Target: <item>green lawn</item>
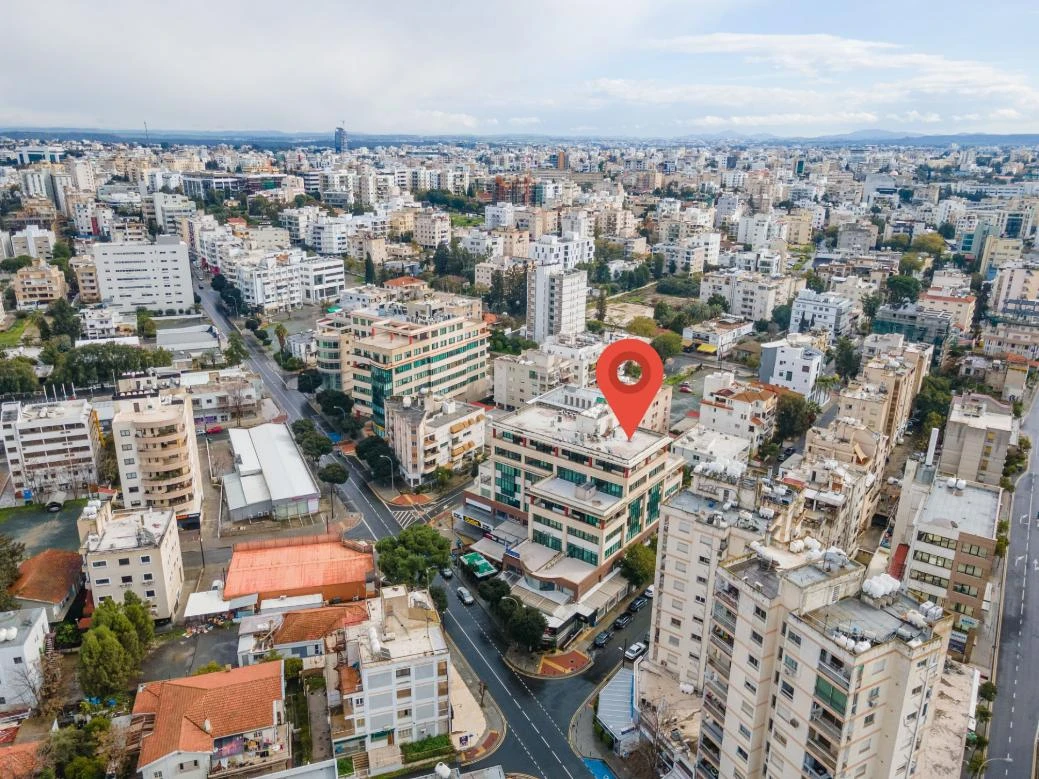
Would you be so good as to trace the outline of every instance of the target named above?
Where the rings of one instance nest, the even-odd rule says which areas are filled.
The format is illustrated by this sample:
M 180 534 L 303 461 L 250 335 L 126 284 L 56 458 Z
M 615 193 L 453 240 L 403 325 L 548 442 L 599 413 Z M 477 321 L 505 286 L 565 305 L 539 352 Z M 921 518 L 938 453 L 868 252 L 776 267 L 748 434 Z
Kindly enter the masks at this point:
M 483 217 L 479 215 L 473 215 L 453 213 L 450 216 L 452 227 L 473 227 L 483 224 Z
M 26 318 L 16 319 L 11 327 L 0 333 L 0 348 L 10 348 L 20 345 L 23 334 L 30 321 Z

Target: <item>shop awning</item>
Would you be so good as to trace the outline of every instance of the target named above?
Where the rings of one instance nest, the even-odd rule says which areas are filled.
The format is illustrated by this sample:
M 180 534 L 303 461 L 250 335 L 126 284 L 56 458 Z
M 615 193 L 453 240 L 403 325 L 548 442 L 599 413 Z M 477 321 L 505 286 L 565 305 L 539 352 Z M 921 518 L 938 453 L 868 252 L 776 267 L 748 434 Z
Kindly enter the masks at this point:
M 717 346 L 710 344 L 704 343 L 706 344 L 701 344 L 697 347 L 697 351 L 704 353 L 713 354 L 717 352 L 718 350 Z

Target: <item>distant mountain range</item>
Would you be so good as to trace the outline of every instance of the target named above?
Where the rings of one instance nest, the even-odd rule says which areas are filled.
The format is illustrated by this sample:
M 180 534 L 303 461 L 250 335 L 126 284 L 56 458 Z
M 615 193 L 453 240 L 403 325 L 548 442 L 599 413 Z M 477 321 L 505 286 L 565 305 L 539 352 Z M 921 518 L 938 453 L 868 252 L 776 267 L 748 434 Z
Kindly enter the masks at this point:
M 925 134 L 874 128 L 838 134 L 809 137 L 780 136 L 764 133 L 749 134 L 723 133 L 688 134 L 680 137 L 633 137 L 602 135 L 569 136 L 531 133 L 495 135 L 438 134 L 381 134 L 349 133 L 350 146 L 455 144 L 462 145 L 520 143 L 652 143 L 661 145 L 718 142 L 753 145 L 838 145 L 861 144 L 878 145 L 945 146 L 952 144 L 976 146 L 995 145 L 1039 145 L 1039 134 L 997 134 L 975 133 L 949 134 Z M 12 138 L 61 141 L 84 140 L 103 142 L 141 142 L 182 144 L 186 145 L 245 144 L 272 149 L 304 146 L 332 146 L 333 132 L 288 132 L 269 130 L 216 130 L 212 131 L 152 130 L 146 134 L 144 130 L 46 127 L 0 127 L 0 135 Z

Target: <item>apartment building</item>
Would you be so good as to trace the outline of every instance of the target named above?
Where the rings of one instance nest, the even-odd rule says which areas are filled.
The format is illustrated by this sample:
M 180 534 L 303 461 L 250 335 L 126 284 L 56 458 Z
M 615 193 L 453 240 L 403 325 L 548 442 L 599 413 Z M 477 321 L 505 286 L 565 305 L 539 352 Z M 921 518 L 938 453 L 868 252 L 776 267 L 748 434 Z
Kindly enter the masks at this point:
M 96 608 L 103 601 L 111 599 L 122 602 L 126 590 L 132 591 L 147 604 L 152 618 L 158 621 L 169 621 L 177 615 L 183 590 L 184 576 L 177 521 L 173 510 L 148 508 L 113 511 L 110 502 L 90 501 L 77 520 L 80 548 L 86 574 L 86 584 Z
M 87 400 L 66 400 L 66 401 L 24 405 L 18 401 L 4 403 L 0 409 L 0 425 L 3 431 L 6 458 L 10 469 L 12 486 L 27 499 L 42 500 L 51 489 L 81 494 L 97 481 L 97 464 L 101 449 L 101 431 L 96 411 Z
M 12 286 L 14 290 L 17 309 L 25 311 L 48 307 L 50 303 L 67 297 L 68 289 L 64 275 L 60 268 L 49 264 L 43 259 L 34 259 L 31 264 L 19 269 L 15 274 Z
M 1039 263 L 1032 261 L 1026 262 L 1020 261 L 1003 265 L 996 274 L 990 294 L 990 310 L 996 314 L 1011 313 L 1016 303 L 1020 301 L 1034 301 L 1039 299 Z
M 190 397 L 195 430 L 207 430 L 214 426 L 232 426 L 240 428 L 247 428 L 264 422 L 263 408 L 264 386 L 260 375 L 239 367 L 209 371 L 187 372 L 180 375 L 179 386 L 185 389 Z
M 976 297 L 968 290 L 944 290 L 931 287 L 918 298 L 919 305 L 923 310 L 950 314 L 952 326 L 964 332 L 968 332 L 972 329 L 976 305 Z
M 154 311 L 190 312 L 194 305 L 194 294 L 186 244 L 176 236 L 159 236 L 155 244 L 131 243 L 94 243 L 93 254 L 101 297 L 108 305 L 130 313 L 141 307 Z
M 398 460 L 400 473 L 408 485 L 414 487 L 433 479 L 437 470 L 444 468 L 454 471 L 467 469 L 483 449 L 485 437 L 485 412 L 483 407 L 426 394 L 415 398 L 407 396 L 385 400 L 386 436 Z
M 1000 483 L 1004 463 L 1009 447 L 1018 445 L 1019 431 L 1019 420 L 1014 417 L 1012 407 L 998 402 L 990 396 L 970 393 L 954 397 L 944 431 L 939 469 L 939 473 L 973 482 L 997 487 Z
M 325 640 L 329 650 L 325 655 L 324 676 L 327 688 L 333 751 L 338 757 L 386 747 L 399 760 L 400 745 L 451 732 L 452 715 L 449 691 L 452 668 L 444 631 L 429 593 L 421 590 L 408 592 L 404 586 L 383 587 L 379 596 L 367 600 L 368 619 L 339 629 Z
M 839 551 L 811 548 L 805 553 L 756 544 L 748 555 L 723 562 L 717 573 L 713 597 L 701 731 L 695 775 L 709 777 L 884 777 L 907 775 L 922 756 L 919 735 L 934 716 L 934 707 L 926 705 L 938 687 L 952 620 L 939 609 L 932 611 L 894 590 L 896 583 L 885 575 L 865 579 L 865 569 Z
M 92 256 L 80 255 L 70 258 L 70 267 L 75 275 L 78 288 L 79 302 L 85 304 L 101 303 L 102 298 L 96 266 Z
M 277 661 L 201 675 L 142 684 L 137 691 L 127 740 L 129 750 L 136 755 L 136 775 L 145 779 L 206 779 L 225 776 L 246 777 L 274 774 L 292 766 L 292 727 L 286 716 L 283 662 Z
M 851 300 L 834 293 L 818 293 L 805 287 L 799 291 L 792 304 L 790 327 L 792 333 L 819 331 L 827 331 L 831 345 L 835 345 L 839 338 L 848 334 L 851 330 L 853 305 Z
M 894 441 L 902 437 L 912 413 L 914 401 L 922 386 L 923 379 L 927 374 L 929 350 L 905 347 L 898 351 L 891 351 L 871 358 L 861 367 L 858 379 L 853 380 L 841 390 L 839 398 L 839 416 L 858 419 L 874 429 L 882 432 Z
M 122 313 L 115 309 L 99 307 L 95 308 L 81 309 L 79 315 L 82 324 L 80 339 L 84 341 L 99 340 L 136 336 L 137 330 L 136 321 L 129 321 Z
M 610 596 L 589 603 L 588 598 L 601 589 L 618 587 L 617 596 L 626 588 L 612 570 L 628 546 L 643 542 L 655 532 L 662 505 L 680 488 L 683 461 L 669 453 L 670 437 L 640 427 L 629 441 L 599 391 L 563 386 L 508 416 L 491 421 L 491 448 L 489 466 L 494 475 L 494 489 L 489 502 L 479 501 L 497 513 L 513 517 L 513 526 L 525 539 L 509 547 L 488 538 L 472 547 L 520 576 L 513 589 L 514 597 L 545 612 L 549 625 L 548 642 L 561 642 L 591 615 L 605 610 Z
M 906 465 L 892 539 L 893 553 L 890 572 L 902 581 L 909 594 L 921 600 L 929 600 L 954 614 L 956 625 L 949 650 L 968 656 L 973 642 L 971 632 L 982 622 L 995 617 L 987 613 L 986 589 L 996 561 L 995 549 L 998 523 L 1009 509 L 1003 489 L 951 477 L 941 477 L 933 464 L 910 459 Z
M 345 270 L 342 260 L 337 257 L 308 257 L 301 265 L 301 287 L 304 304 L 318 305 L 338 301 L 346 290 Z
M 12 713 L 35 708 L 41 703 L 37 694 L 43 683 L 43 664 L 46 660 L 46 640 L 49 629 L 46 609 L 39 607 L 0 612 L 0 630 L 3 634 L 3 639 L 0 643 L 0 714 Z
M 982 326 L 981 338 L 983 354 L 992 357 L 1008 357 L 1013 356 L 1031 361 L 1039 360 L 1039 328 L 1025 322 L 1000 322 L 994 323 L 985 321 Z
M 667 272 L 673 274 L 695 274 L 702 273 L 707 262 L 708 251 L 702 243 L 692 238 L 685 238 L 677 241 L 657 244 L 653 246 L 653 253 L 664 255 L 664 267 Z
M 748 439 L 755 451 L 771 439 L 775 429 L 775 420 L 778 397 L 776 393 L 762 386 L 737 381 L 733 372 L 720 371 L 708 375 L 705 379 L 700 409 L 700 427 Z
M 705 302 L 713 295 L 721 295 L 728 303 L 728 313 L 751 321 L 770 320 L 776 306 L 791 303 L 794 297 L 804 286 L 804 279 L 791 277 L 767 277 L 759 274 L 736 270 L 707 272 L 701 281 L 700 300 Z
M 749 461 L 751 453 L 751 444 L 747 439 L 711 430 L 695 425 L 675 439 L 672 445 L 672 452 L 685 460 L 687 465 L 694 467 L 702 462 L 728 462 L 745 464 Z
M 439 245 L 450 244 L 452 234 L 451 229 L 450 214 L 436 211 L 432 209 L 425 209 L 415 214 L 414 240 L 422 247 L 428 249 L 436 249 Z
M 888 334 L 895 333 L 903 335 L 906 341 L 931 345 L 933 349 L 932 358 L 932 367 L 939 367 L 947 356 L 953 329 L 952 316 L 947 312 L 926 309 L 916 303 L 907 303 L 899 306 L 886 304 L 879 307 L 872 323 L 872 332 L 876 334 Z
M 524 256 L 516 256 L 502 255 L 476 264 L 474 270 L 474 284 L 488 289 L 492 287 L 495 274 L 507 274 L 514 270 L 533 270 L 534 263 Z
M 502 202 L 495 204 L 489 204 L 484 207 L 484 227 L 488 229 L 500 228 L 514 228 L 516 224 L 515 206 L 509 202 Z
M 10 238 L 12 246 L 13 256 L 27 256 L 48 262 L 52 259 L 52 253 L 56 240 L 55 233 L 51 230 L 41 228 L 35 225 L 28 225 L 23 229 L 11 234 Z
M 863 223 L 847 222 L 838 228 L 837 242 L 836 247 L 838 251 L 845 251 L 855 253 L 867 253 L 875 248 L 879 233 L 877 226 L 871 223 Z
M 529 257 L 538 265 L 561 265 L 567 270 L 572 270 L 579 264 L 593 262 L 595 246 L 593 238 L 585 238 L 573 233 L 566 233 L 561 236 L 551 235 L 542 235 L 535 241 L 529 244 Z
M 1021 238 L 1006 238 L 990 235 L 983 242 L 983 247 L 974 247 L 976 251 L 980 249 L 979 273 L 986 275 L 991 267 L 1000 268 L 1021 258 L 1025 247 Z
M 567 270 L 563 263 L 548 265 L 539 263 L 527 276 L 527 337 L 540 344 L 550 336 L 567 336 L 576 335 L 585 331 L 587 303 L 587 273 L 583 270 Z
M 178 519 L 198 519 L 202 508 L 202 473 L 199 463 L 192 399 L 184 388 L 158 389 L 155 375 L 130 375 L 119 379 L 112 426 L 124 505 L 128 508 L 172 510 Z
M 356 310 L 350 314 L 350 326 L 340 336 L 340 357 L 343 389 L 354 397 L 354 413 L 371 417 L 379 434 L 385 429 L 385 399 L 395 396 L 416 395 L 423 391 L 448 398 L 470 401 L 482 399 L 490 388 L 487 363 L 488 327 L 482 320 L 480 299 L 430 294 L 422 299 L 401 301 L 374 308 Z
M 814 339 L 802 337 L 798 334 L 792 334 L 783 339 L 762 344 L 758 376 L 761 382 L 791 390 L 809 400 L 818 402 L 825 397 L 826 391 L 817 386 L 818 379 L 823 375 L 823 368 L 826 360 L 825 353 L 814 346 Z

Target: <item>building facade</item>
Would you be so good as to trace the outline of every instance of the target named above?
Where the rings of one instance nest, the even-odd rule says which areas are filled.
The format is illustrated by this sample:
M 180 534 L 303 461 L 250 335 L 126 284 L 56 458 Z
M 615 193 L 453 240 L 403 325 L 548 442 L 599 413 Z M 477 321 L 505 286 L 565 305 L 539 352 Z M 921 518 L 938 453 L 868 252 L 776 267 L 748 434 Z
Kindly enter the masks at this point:
M 386 399 L 386 436 L 398 460 L 400 474 L 410 486 L 417 486 L 432 479 L 441 467 L 457 472 L 469 466 L 483 449 L 485 436 L 485 412 L 482 407 L 426 394 L 418 397 L 407 396 Z
M 998 402 L 988 395 L 966 394 L 954 398 L 944 430 L 939 468 L 940 473 L 973 482 L 998 487 L 1002 477 L 1004 463 L 1009 447 L 1017 446 L 1019 437 L 1019 420 L 1014 417 L 1012 407 Z
M 101 431 L 96 411 L 86 399 L 59 402 L 24 405 L 19 402 L 5 402 L 0 410 L 0 425 L 3 431 L 6 456 L 14 489 L 22 491 L 26 499 L 42 500 L 52 490 L 71 492 L 77 495 L 85 493 L 97 480 L 97 464 L 101 449 Z
M 550 336 L 571 336 L 584 332 L 586 323 L 587 293 L 587 273 L 583 270 L 566 270 L 563 264 L 544 265 L 538 263 L 532 272 L 528 272 L 527 305 L 527 336 L 539 344 Z
M 97 243 L 92 247 L 101 298 L 109 305 L 120 310 L 131 312 L 142 307 L 152 311 L 187 313 L 194 308 L 194 295 L 186 244 L 175 236 L 160 236 L 155 244 L 131 243 Z

